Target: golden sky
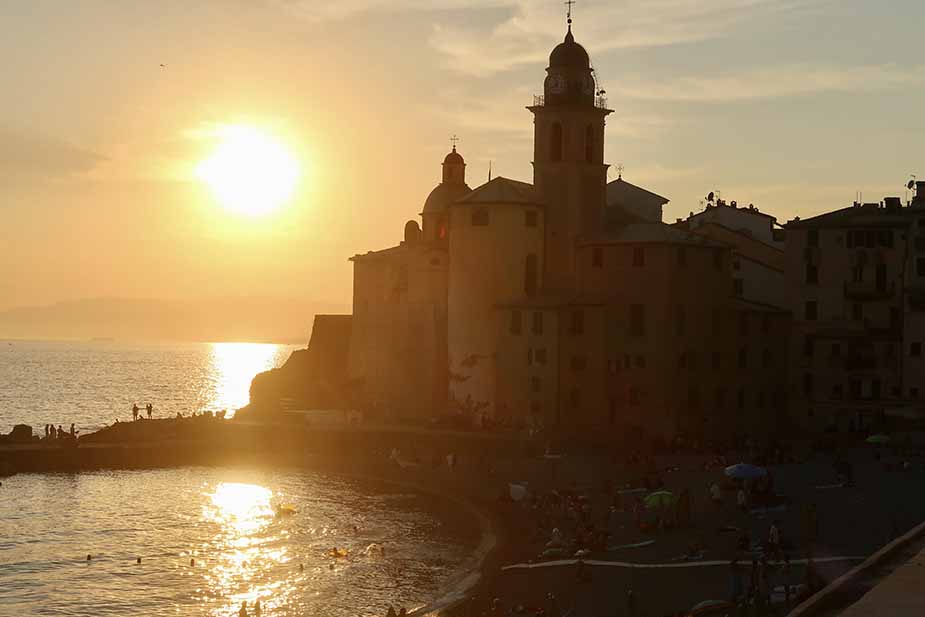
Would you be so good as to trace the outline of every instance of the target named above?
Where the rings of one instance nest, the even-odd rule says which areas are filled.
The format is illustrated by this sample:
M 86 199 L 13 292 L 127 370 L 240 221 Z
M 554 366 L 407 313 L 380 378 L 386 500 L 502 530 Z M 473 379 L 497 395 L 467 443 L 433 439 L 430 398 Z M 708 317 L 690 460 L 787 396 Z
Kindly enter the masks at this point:
M 438 179 L 451 134 L 459 134 L 471 187 L 484 182 L 491 159 L 496 174 L 531 181 L 532 118 L 524 108 L 541 89 L 548 53 L 565 32 L 561 3 L 520 0 L 348 0 L 332 3 L 274 0 L 71 2 L 36 0 L 0 4 L 0 79 L 6 93 L 0 102 L 0 309 L 92 297 L 188 299 L 249 295 L 293 298 L 350 306 L 352 254 L 394 244 Z M 699 208 L 700 198 L 712 190 L 785 219 L 849 205 L 857 190 L 869 201 L 903 193 L 902 185 L 922 162 L 925 66 L 918 46 L 925 10 L 918 2 L 899 2 L 887 12 L 868 2 L 809 0 L 588 0 L 575 5 L 575 35 L 588 49 L 615 112 L 608 121 L 607 161 L 626 166 L 625 178 L 670 198 L 666 222 Z M 262 216 L 241 215 L 223 207 L 195 173 L 217 145 L 216 132 L 227 126 L 251 126 L 280 143 L 299 163 L 301 175 L 290 201 Z

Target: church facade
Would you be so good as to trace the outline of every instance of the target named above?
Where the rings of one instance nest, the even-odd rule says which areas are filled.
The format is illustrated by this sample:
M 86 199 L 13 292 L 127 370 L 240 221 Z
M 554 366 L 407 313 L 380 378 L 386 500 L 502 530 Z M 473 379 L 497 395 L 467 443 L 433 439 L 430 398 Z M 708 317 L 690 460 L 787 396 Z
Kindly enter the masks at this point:
M 362 391 L 358 404 L 367 414 L 422 420 L 450 414 L 469 422 L 493 421 L 513 426 L 551 427 L 587 435 L 627 434 L 666 438 L 680 432 L 693 435 L 759 430 L 777 424 L 785 412 L 787 312 L 734 297 L 730 246 L 662 223 L 662 209 L 668 199 L 619 179 L 608 184 L 604 150 L 607 109 L 585 49 L 575 41 L 570 26 L 564 40 L 551 53 L 542 95 L 529 107 L 534 123 L 533 183 L 498 177 L 472 190 L 466 183 L 465 162 L 454 146 L 443 162 L 442 182 L 427 196 L 419 223 L 408 221 L 400 245 L 354 256 L 354 310 L 349 363 L 350 378 Z

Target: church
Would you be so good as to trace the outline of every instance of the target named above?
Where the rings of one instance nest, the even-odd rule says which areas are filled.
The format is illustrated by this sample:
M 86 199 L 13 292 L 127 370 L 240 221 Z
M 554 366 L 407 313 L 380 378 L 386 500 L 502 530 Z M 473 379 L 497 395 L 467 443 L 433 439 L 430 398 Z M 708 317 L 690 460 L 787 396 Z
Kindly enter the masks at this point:
M 601 437 L 616 434 L 655 438 L 756 430 L 777 424 L 785 412 L 787 313 L 735 297 L 729 245 L 662 223 L 662 209 L 669 200 L 619 178 L 609 183 L 604 153 L 607 106 L 586 50 L 574 38 L 570 19 L 566 35 L 550 54 L 543 91 L 528 108 L 534 119 L 533 183 L 497 177 L 473 189 L 466 182 L 466 162 L 455 145 L 442 162 L 442 179 L 424 201 L 419 220 L 407 221 L 400 245 L 354 256 L 353 318 L 347 370 L 356 387 L 355 405 L 369 417 L 423 421 L 449 417 L 466 424 L 555 429 L 561 433 Z

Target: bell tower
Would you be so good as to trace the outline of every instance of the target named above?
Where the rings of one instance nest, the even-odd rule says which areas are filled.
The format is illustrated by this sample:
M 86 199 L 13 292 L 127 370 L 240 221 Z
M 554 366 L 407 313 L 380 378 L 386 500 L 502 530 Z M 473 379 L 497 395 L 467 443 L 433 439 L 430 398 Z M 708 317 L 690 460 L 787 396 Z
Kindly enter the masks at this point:
M 534 105 L 528 108 L 534 115 L 534 185 L 546 205 L 545 232 L 544 287 L 554 291 L 566 291 L 574 288 L 575 258 L 575 244 L 579 236 L 592 232 L 601 226 L 606 197 L 607 166 L 603 161 L 605 118 L 610 112 L 597 88 L 588 53 L 573 37 L 569 16 L 568 29 L 563 42 L 555 47 L 550 55 L 543 96 L 535 97 Z

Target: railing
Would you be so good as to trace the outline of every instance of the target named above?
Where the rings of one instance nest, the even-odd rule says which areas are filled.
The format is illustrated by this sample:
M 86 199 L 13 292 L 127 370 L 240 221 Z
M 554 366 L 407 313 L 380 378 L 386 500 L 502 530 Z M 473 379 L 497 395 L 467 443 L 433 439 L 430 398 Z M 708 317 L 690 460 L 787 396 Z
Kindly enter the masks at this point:
M 603 109 L 607 109 L 607 98 L 603 96 L 595 96 L 593 103 L 595 108 Z M 545 106 L 545 95 L 534 95 L 533 100 L 533 107 L 541 107 Z

